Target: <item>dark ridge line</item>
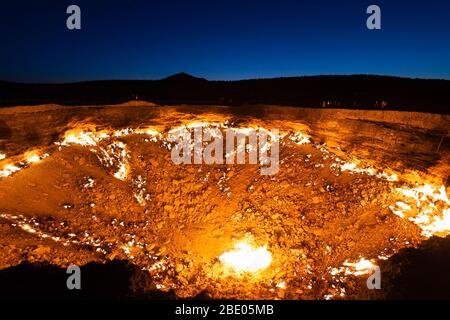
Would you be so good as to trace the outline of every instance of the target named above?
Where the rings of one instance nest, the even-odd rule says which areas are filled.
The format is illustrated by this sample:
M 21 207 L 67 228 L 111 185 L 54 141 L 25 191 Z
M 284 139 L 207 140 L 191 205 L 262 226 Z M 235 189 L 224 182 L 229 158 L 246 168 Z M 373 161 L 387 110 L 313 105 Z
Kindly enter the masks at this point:
M 336 76 L 313 76 L 227 81 L 210 81 L 203 78 L 194 77 L 185 73 L 181 73 L 159 80 L 107 80 L 49 84 L 19 83 L 0 81 L 0 107 L 20 105 L 54 104 L 69 105 L 88 105 L 117 104 L 132 100 L 148 101 L 163 105 L 185 104 L 190 105 L 225 105 L 246 108 L 246 106 L 259 104 L 319 108 L 338 108 L 372 110 L 384 110 L 413 111 L 444 114 L 449 114 L 450 104 L 450 80 L 424 79 L 416 79 L 386 76 L 362 75 Z

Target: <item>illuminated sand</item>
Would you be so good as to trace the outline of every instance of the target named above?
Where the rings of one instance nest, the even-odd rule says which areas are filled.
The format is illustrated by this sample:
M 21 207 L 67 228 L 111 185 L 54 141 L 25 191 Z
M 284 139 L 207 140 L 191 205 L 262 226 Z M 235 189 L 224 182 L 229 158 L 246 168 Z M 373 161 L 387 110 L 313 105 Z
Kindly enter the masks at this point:
M 9 109 L 2 117 L 13 133 L 5 139 L 0 154 L 5 155 L 0 164 L 0 210 L 2 226 L 1 267 L 13 266 L 23 260 L 46 261 L 62 266 L 114 259 L 127 259 L 150 273 L 155 281 L 150 289 L 173 290 L 181 297 L 190 297 L 205 291 L 215 298 L 276 298 L 309 299 L 349 298 L 363 296 L 365 280 L 374 266 L 406 247 L 415 247 L 431 235 L 446 236 L 450 231 L 450 206 L 445 185 L 448 174 L 448 148 L 427 158 L 425 149 L 417 156 L 405 155 L 412 147 L 403 143 L 419 136 L 430 140 L 415 148 L 432 148 L 437 137 L 423 129 L 383 127 L 376 123 L 346 120 L 339 124 L 331 120 L 317 122 L 300 117 L 274 118 L 273 114 L 282 114 L 283 109 L 261 115 L 235 114 L 232 109 L 183 107 L 173 108 L 123 106 L 96 109 L 83 108 L 20 110 L 16 114 Z M 256 165 L 174 165 L 170 159 L 171 144 L 166 134 L 176 127 L 197 125 L 239 128 L 257 127 L 280 130 L 280 172 L 274 176 L 261 176 Z M 36 131 L 34 140 L 21 132 L 27 124 Z M 377 136 L 394 136 L 378 144 L 370 140 Z M 46 128 L 38 119 L 53 121 L 56 125 Z

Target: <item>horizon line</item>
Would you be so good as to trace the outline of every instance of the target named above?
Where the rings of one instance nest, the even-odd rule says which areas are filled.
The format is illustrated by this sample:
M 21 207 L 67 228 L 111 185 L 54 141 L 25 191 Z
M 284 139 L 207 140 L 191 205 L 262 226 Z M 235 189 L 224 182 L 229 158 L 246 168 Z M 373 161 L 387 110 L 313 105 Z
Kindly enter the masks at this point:
M 363 73 L 347 74 L 325 74 L 278 76 L 270 77 L 252 78 L 230 79 L 225 80 L 223 79 L 208 79 L 204 77 L 194 75 L 184 72 L 179 72 L 157 79 L 121 78 L 102 79 L 88 80 L 64 81 L 60 82 L 42 81 L 44 82 L 24 81 L 15 81 L 0 79 L 0 82 L 6 82 L 20 84 L 52 85 L 53 84 L 71 84 L 91 82 L 114 81 L 160 81 L 168 79 L 172 77 L 184 75 L 194 79 L 203 80 L 210 82 L 233 82 L 244 81 L 267 80 L 282 79 L 303 78 L 326 77 L 344 77 L 361 76 L 378 77 L 395 78 L 417 80 L 427 80 L 446 81 L 450 81 L 450 78 L 437 78 L 419 77 L 395 75 Z

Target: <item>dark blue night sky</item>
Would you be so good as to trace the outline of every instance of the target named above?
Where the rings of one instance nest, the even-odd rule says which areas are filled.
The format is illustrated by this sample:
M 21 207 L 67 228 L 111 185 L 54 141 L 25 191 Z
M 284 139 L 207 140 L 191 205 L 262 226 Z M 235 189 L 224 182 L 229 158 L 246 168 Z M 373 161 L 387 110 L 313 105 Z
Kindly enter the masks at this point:
M 18 0 L 0 2 L 0 79 L 25 82 L 66 82 L 103 79 L 159 79 L 181 71 L 209 79 L 235 79 L 328 74 L 376 74 L 428 78 L 450 78 L 450 1 L 443 0 L 413 1 L 302 1 L 298 0 L 258 1 L 254 0 L 200 1 L 175 0 L 153 1 L 101 1 L 97 0 L 25 1 Z M 82 31 L 69 31 L 66 27 L 66 7 L 71 4 L 80 5 L 82 13 Z M 366 7 L 371 4 L 378 4 L 382 10 L 382 30 L 370 31 L 366 28 Z

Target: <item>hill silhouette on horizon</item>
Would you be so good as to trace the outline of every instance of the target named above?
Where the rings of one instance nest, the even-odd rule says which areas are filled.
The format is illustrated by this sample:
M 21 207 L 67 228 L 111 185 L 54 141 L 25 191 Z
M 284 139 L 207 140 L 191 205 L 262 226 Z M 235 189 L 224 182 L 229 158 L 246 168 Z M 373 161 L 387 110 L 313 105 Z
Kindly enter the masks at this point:
M 160 80 L 106 80 L 51 84 L 21 83 L 0 81 L 0 107 L 20 105 L 33 105 L 54 103 L 66 105 L 94 105 L 122 103 L 131 100 L 143 100 L 165 105 L 187 104 L 204 105 L 227 105 L 241 107 L 246 105 L 265 104 L 319 108 L 335 108 L 415 111 L 448 114 L 450 103 L 450 80 L 418 79 L 371 75 L 349 75 L 311 76 L 225 81 L 212 81 L 187 74 L 182 72 Z

